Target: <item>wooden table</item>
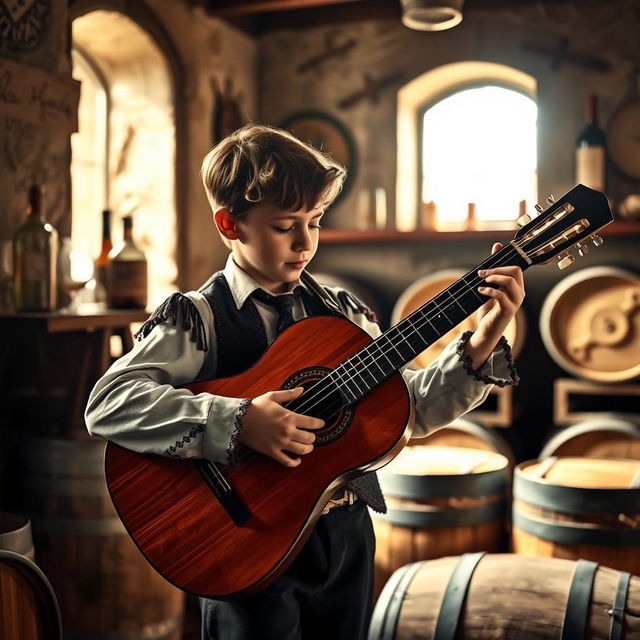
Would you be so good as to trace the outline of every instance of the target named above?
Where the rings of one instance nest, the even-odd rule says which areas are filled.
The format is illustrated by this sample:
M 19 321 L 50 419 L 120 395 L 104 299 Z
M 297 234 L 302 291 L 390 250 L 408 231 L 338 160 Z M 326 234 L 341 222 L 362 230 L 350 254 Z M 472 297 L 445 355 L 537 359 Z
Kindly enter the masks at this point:
M 104 312 L 71 314 L 59 312 L 0 314 L 0 388 L 4 399 L 10 406 L 10 410 L 3 413 L 14 424 L 24 424 L 32 434 L 69 437 L 83 437 L 87 434 L 83 416 L 84 410 L 91 388 L 111 363 L 110 342 L 112 334 L 120 335 L 125 353 L 133 346 L 130 324 L 144 322 L 149 314 L 144 310 L 109 310 Z

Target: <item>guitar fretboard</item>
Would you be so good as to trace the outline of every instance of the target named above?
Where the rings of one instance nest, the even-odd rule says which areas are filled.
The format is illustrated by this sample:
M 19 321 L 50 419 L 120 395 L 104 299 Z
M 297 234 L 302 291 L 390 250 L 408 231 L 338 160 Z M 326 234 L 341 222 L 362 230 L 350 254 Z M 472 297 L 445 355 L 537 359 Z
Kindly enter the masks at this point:
M 443 291 L 389 329 L 367 346 L 337 366 L 331 376 L 334 382 L 339 389 L 345 405 L 352 405 L 368 394 L 390 376 L 447 333 L 474 312 L 489 299 L 477 290 L 482 283 L 490 287 L 477 274 L 478 269 L 509 265 L 519 266 L 524 270 L 528 266 L 525 260 L 508 244 L 475 269 L 467 273 Z

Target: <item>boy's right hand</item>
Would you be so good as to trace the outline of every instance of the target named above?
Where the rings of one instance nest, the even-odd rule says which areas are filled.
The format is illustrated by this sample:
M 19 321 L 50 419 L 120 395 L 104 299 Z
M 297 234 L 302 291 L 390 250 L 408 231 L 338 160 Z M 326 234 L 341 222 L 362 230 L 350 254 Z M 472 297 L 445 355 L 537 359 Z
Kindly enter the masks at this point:
M 239 441 L 246 446 L 275 460 L 288 467 L 297 467 L 301 462 L 300 457 L 291 457 L 285 451 L 297 456 L 312 452 L 316 436 L 305 429 L 318 429 L 324 426 L 324 420 L 292 412 L 281 405 L 300 396 L 304 388 L 299 387 L 290 390 L 271 391 L 252 399 L 242 420 L 243 427 L 239 435 Z

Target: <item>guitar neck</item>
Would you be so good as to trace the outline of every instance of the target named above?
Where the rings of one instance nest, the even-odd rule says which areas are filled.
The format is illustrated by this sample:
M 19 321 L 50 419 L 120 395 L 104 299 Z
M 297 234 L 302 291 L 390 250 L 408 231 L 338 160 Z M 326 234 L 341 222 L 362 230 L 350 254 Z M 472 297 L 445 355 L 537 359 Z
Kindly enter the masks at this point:
M 524 271 L 529 265 L 525 257 L 511 245 L 507 245 L 483 262 L 380 336 L 369 345 L 335 367 L 334 379 L 346 406 L 356 403 L 402 367 L 468 317 L 489 299 L 478 291 L 479 285 L 491 286 L 480 278 L 476 272 L 480 269 L 489 269 L 499 266 L 519 266 Z

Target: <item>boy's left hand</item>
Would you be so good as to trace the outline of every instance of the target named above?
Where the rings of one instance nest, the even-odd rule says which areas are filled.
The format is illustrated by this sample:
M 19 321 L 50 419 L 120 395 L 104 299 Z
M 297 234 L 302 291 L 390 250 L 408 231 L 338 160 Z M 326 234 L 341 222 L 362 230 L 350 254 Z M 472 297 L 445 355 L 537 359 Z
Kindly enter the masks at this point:
M 487 359 L 495 347 L 507 326 L 518 310 L 525 296 L 524 283 L 522 270 L 515 266 L 504 266 L 477 272 L 479 276 L 488 283 L 499 286 L 499 288 L 480 286 L 478 290 L 482 295 L 492 298 L 481 306 L 477 313 L 478 327 L 469 340 L 466 351 L 472 358 L 474 368 L 479 368 Z M 501 243 L 494 243 L 491 254 L 494 254 L 502 248 Z

